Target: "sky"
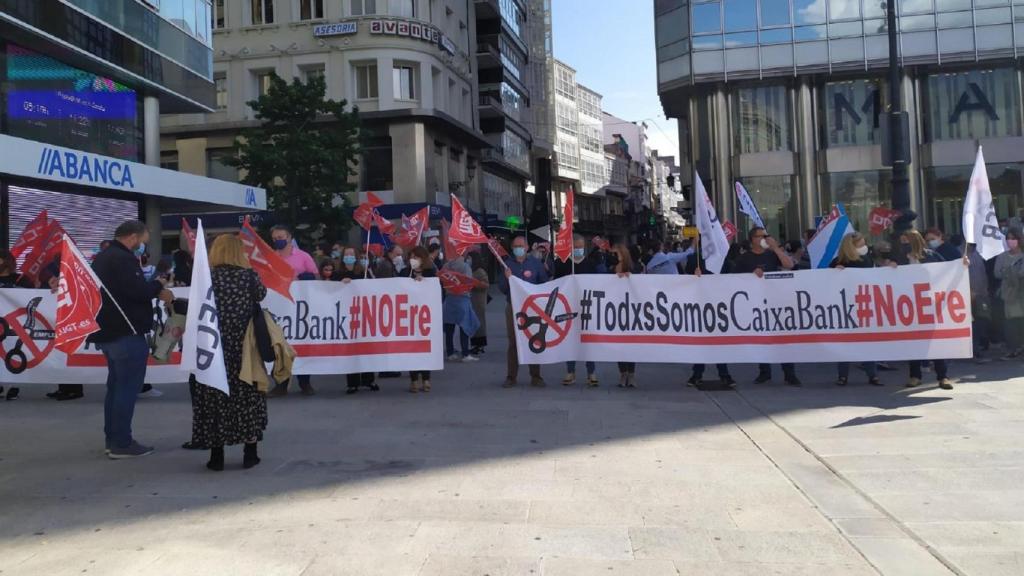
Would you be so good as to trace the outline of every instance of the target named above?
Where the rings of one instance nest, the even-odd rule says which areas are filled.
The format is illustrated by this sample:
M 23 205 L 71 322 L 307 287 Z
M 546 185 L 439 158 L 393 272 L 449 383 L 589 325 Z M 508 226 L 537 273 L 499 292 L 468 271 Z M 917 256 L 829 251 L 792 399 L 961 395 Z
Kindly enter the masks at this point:
M 552 0 L 553 24 L 553 48 L 555 57 L 577 70 L 577 82 L 603 95 L 602 107 L 605 111 L 627 120 L 648 122 L 649 145 L 661 155 L 679 157 L 677 121 L 665 119 L 657 91 L 653 4 L 648 0 Z

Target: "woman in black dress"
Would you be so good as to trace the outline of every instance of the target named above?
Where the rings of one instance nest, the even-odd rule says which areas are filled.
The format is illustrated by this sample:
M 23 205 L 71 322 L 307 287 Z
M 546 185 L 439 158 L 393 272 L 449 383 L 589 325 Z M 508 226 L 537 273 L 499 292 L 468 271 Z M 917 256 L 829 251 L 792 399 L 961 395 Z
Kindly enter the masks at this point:
M 195 387 L 193 399 L 193 440 L 197 448 L 212 450 L 207 468 L 220 472 L 224 467 L 224 446 L 245 443 L 243 466 L 248 469 L 260 463 L 256 443 L 261 441 L 268 422 L 266 395 L 255 387 L 238 379 L 242 363 L 243 338 L 252 318 L 254 307 L 266 297 L 266 289 L 244 254 L 241 240 L 234 233 L 218 236 L 210 249 L 209 260 L 230 394 L 201 384 Z

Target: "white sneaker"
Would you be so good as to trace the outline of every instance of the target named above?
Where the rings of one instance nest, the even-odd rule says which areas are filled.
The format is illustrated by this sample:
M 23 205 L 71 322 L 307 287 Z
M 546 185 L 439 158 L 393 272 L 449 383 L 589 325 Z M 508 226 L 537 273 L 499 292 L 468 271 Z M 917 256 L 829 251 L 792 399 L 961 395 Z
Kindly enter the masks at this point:
M 139 398 L 158 398 L 163 396 L 162 392 L 155 388 L 151 388 L 151 389 L 145 392 L 140 392 L 138 395 Z
M 472 355 L 468 355 L 464 357 L 463 356 L 462 361 L 468 363 L 478 362 L 481 360 L 476 356 Z
M 453 353 L 447 357 L 447 360 L 453 362 L 458 362 L 463 361 L 463 357 L 459 354 L 457 353 Z

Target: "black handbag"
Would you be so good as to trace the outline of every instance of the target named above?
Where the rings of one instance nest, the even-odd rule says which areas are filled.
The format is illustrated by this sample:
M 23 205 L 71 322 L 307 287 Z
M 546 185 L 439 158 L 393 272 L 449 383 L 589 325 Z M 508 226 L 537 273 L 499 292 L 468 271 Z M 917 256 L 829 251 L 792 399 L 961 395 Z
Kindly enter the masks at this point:
M 265 314 L 263 309 L 259 302 L 254 300 L 252 307 L 252 320 L 254 331 L 254 336 L 257 349 L 261 358 L 264 363 L 275 362 L 275 355 Z

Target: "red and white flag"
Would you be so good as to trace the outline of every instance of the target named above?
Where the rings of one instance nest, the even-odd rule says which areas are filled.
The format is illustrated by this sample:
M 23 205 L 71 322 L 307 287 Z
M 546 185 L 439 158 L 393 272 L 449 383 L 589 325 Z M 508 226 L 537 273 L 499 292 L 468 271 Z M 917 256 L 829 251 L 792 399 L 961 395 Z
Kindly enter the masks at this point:
M 375 220 L 376 208 L 384 204 L 381 199 L 371 192 L 367 192 L 367 200 L 359 204 L 353 213 L 353 218 L 363 229 L 368 230 L 373 226 Z
M 562 222 L 556 236 L 554 251 L 554 256 L 564 263 L 572 256 L 573 244 L 574 191 L 570 189 L 564 206 Z
M 182 234 L 184 234 L 188 240 L 189 253 L 194 255 L 195 251 L 196 239 L 197 237 L 195 232 L 190 226 L 185 218 L 183 216 L 182 221 Z
M 488 246 L 492 254 L 500 261 L 509 256 L 508 252 L 496 238 L 490 237 L 488 239 Z
M 402 215 L 402 222 L 400 231 L 392 236 L 393 241 L 402 247 L 409 248 L 419 245 L 421 238 L 429 219 L 429 207 L 425 207 L 410 216 Z
M 47 211 L 44 209 L 31 221 L 26 225 L 21 234 L 16 240 L 10 249 L 12 256 L 16 259 L 20 258 L 25 251 L 36 247 L 43 242 L 48 231 L 49 221 Z
M 267 288 L 280 294 L 291 301 L 294 301 L 290 293 L 290 286 L 295 277 L 295 272 L 291 265 L 274 251 L 257 233 L 246 219 L 239 235 L 251 265 Z
M 479 224 L 453 193 L 451 197 L 452 223 L 450 233 L 452 240 L 460 244 L 478 244 L 487 242 L 487 236 Z
M 58 221 L 52 219 L 42 240 L 35 245 L 30 253 L 26 256 L 21 269 L 24 276 L 34 283 L 38 282 L 44 269 L 56 260 L 61 255 L 62 243 L 65 231 Z
M 56 323 L 54 346 L 69 356 L 77 351 L 86 338 L 100 329 L 96 318 L 102 306 L 102 284 L 80 252 L 68 236 L 63 234 L 61 244 L 61 258 L 59 282 L 57 292 Z
M 445 268 L 443 268 L 437 271 L 437 275 L 440 280 L 442 287 L 451 294 L 462 295 L 469 293 L 473 288 L 483 285 L 478 281 L 470 276 Z
M 725 233 L 727 241 L 731 244 L 737 235 L 737 230 L 735 225 L 728 220 L 724 220 L 722 224 L 722 228 Z
M 454 238 L 450 224 L 443 218 L 441 222 L 442 231 L 441 229 L 444 250 L 446 258 L 451 258 L 455 256 L 461 256 L 468 252 L 473 245 L 472 243 L 466 243 L 459 241 Z

